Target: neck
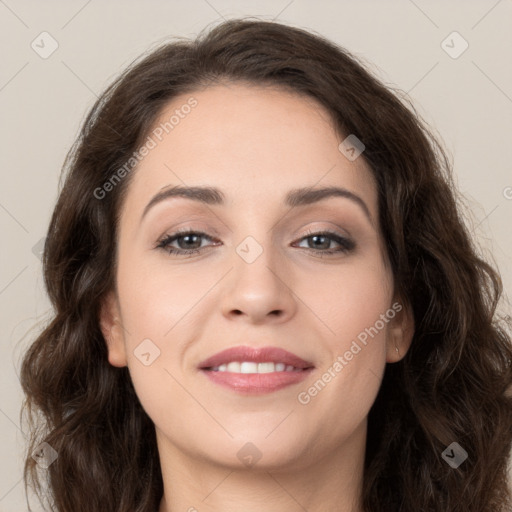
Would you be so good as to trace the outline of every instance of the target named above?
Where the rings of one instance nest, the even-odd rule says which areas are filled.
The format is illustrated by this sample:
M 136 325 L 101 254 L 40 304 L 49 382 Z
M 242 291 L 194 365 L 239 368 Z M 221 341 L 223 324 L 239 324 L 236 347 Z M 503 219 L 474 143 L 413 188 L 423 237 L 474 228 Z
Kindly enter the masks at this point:
M 311 512 L 362 512 L 361 495 L 366 437 L 366 421 L 342 446 L 319 458 L 314 446 L 302 452 L 301 463 L 291 462 L 278 466 L 268 467 L 263 464 L 263 459 L 251 468 L 218 465 L 210 460 L 193 458 L 174 447 L 157 429 L 157 433 L 164 486 L 164 494 L 158 512 L 240 512 L 260 512 L 265 511 L 296 512 L 300 510 Z

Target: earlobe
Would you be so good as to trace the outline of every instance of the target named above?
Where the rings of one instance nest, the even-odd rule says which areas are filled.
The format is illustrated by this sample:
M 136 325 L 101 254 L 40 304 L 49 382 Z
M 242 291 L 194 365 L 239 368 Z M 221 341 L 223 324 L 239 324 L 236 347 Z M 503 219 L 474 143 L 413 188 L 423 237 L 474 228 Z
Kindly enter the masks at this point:
M 410 305 L 406 305 L 393 320 L 393 324 L 389 327 L 388 331 L 386 351 L 386 362 L 393 363 L 400 361 L 405 356 L 411 345 L 414 333 L 414 317 Z
M 99 324 L 108 349 L 108 361 L 112 366 L 121 367 L 127 366 L 126 354 L 125 349 L 123 331 L 121 323 L 119 307 L 117 299 L 114 292 L 109 292 L 102 301 L 99 316 Z

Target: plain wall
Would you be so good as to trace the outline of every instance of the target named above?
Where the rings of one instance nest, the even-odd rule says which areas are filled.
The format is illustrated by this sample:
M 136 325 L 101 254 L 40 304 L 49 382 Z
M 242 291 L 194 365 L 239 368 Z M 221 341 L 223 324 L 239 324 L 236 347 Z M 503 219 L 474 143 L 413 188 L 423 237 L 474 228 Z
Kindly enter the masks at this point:
M 408 93 L 421 115 L 439 134 L 452 158 L 459 189 L 464 193 L 474 216 L 468 220 L 475 237 L 494 259 L 501 273 L 505 291 L 512 289 L 512 241 L 510 235 L 512 212 L 512 66 L 512 2 L 508 1 L 340 1 L 315 0 L 249 1 L 222 0 L 160 1 L 26 1 L 6 0 L 0 3 L 0 40 L 3 51 L 0 69 L 1 151 L 0 223 L 2 235 L 0 278 L 1 343 L 0 372 L 0 512 L 26 510 L 21 474 L 24 437 L 19 421 L 22 395 L 18 377 L 20 357 L 36 330 L 24 337 L 33 325 L 48 313 L 49 305 L 43 288 L 38 243 L 44 236 L 57 195 L 61 165 L 85 115 L 100 92 L 135 58 L 152 46 L 174 36 L 195 36 L 202 28 L 221 19 L 249 15 L 281 21 L 318 32 L 363 58 L 383 81 Z M 58 49 L 45 60 L 30 45 L 45 30 L 58 42 Z M 469 45 L 465 52 L 453 59 L 464 42 L 451 34 L 456 30 Z M 446 39 L 451 57 L 441 46 Z

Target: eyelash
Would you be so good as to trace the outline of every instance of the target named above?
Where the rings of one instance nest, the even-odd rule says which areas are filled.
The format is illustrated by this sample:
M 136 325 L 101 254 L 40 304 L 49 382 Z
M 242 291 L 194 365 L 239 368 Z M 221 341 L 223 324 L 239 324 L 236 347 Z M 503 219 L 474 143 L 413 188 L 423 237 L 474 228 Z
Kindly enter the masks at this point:
M 200 252 L 203 248 L 189 249 L 179 249 L 170 247 L 171 243 L 180 238 L 190 235 L 197 235 L 202 236 L 211 241 L 217 241 L 205 233 L 187 229 L 179 230 L 172 234 L 166 235 L 157 242 L 156 248 L 162 249 L 172 255 L 190 257 Z M 299 241 L 316 236 L 322 236 L 327 237 L 338 243 L 341 247 L 337 249 L 320 250 L 319 257 L 332 256 L 339 254 L 350 253 L 355 249 L 356 245 L 352 240 L 343 237 L 332 231 L 325 230 L 320 232 L 308 231 Z M 319 252 L 313 248 L 304 248 L 308 251 Z

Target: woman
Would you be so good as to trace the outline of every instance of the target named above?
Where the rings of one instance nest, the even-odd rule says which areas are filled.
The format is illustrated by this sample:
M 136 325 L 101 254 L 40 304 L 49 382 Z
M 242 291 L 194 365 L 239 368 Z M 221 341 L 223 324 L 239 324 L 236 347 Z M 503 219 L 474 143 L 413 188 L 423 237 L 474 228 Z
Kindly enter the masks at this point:
M 135 63 L 112 84 L 93 107 L 66 162 L 67 176 L 50 224 L 44 254 L 45 283 L 56 312 L 54 318 L 25 355 L 21 374 L 28 412 L 44 416 L 27 452 L 25 477 L 37 483 L 38 465 L 48 472 L 49 497 L 58 511 L 339 511 L 343 512 L 436 511 L 505 512 L 511 504 L 506 468 L 512 444 L 511 339 L 495 312 L 503 288 L 498 272 L 480 258 L 459 212 L 448 158 L 418 116 L 344 50 L 316 35 L 277 23 L 244 19 L 227 21 L 194 41 L 180 40 L 164 45 Z

